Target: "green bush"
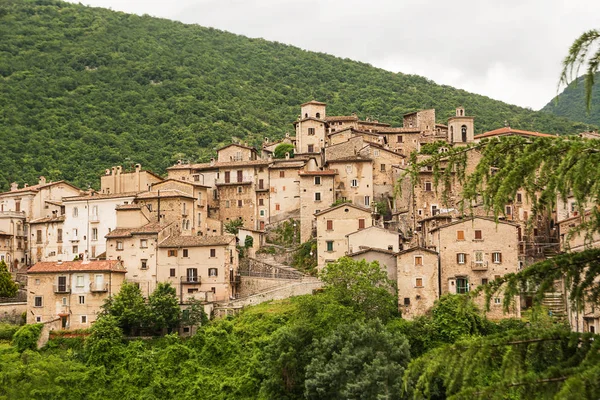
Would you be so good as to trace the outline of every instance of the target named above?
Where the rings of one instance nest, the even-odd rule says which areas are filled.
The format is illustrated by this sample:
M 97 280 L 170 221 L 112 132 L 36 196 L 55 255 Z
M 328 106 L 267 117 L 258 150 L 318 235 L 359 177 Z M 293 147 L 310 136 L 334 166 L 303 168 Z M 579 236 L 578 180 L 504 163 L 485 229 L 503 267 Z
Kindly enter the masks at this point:
M 0 323 L 0 340 L 11 340 L 13 337 L 15 333 L 19 328 L 19 326 L 5 323 Z
M 30 324 L 23 326 L 16 331 L 13 337 L 13 344 L 18 352 L 22 352 L 28 349 L 33 350 L 37 350 L 37 342 L 40 336 L 44 324 Z

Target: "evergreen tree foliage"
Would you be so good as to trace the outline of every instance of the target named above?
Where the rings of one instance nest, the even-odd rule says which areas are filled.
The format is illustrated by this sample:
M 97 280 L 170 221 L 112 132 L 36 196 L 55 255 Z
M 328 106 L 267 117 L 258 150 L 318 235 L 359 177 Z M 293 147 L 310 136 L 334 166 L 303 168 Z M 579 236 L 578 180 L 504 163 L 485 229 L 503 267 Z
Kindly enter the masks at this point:
M 107 300 L 103 307 L 103 316 L 110 316 L 115 318 L 119 327 L 126 335 L 134 335 L 140 332 L 141 329 L 149 325 L 149 309 L 139 287 L 133 283 L 124 282 L 118 294 Z
M 0 190 L 8 190 L 12 181 L 34 184 L 42 174 L 49 180 L 65 179 L 81 187 L 99 187 L 98 177 L 110 166 L 122 164 L 127 171 L 136 163 L 160 173 L 178 160 L 207 161 L 219 146 L 231 143 L 232 136 L 253 145 L 260 145 L 264 137 L 281 138 L 297 117 L 299 105 L 314 98 L 328 103 L 329 115 L 349 115 L 355 111 L 363 118 L 372 117 L 400 127 L 404 113 L 434 107 L 440 122 L 453 115 L 456 105 L 464 105 L 471 114 L 477 116 L 477 133 L 497 128 L 507 121 L 515 128 L 562 134 L 583 131 L 587 126 L 545 113 L 535 112 L 432 82 L 422 77 L 389 72 L 365 64 L 259 39 L 252 39 L 209 28 L 52 0 L 0 0 L 0 133 L 3 155 L 0 161 Z
M 0 260 L 0 297 L 13 297 L 17 295 L 19 287 L 17 283 L 13 279 L 11 274 L 8 270 L 7 266 L 4 260 Z
M 118 362 L 123 353 L 124 347 L 122 343 L 123 337 L 123 333 L 119 325 L 119 321 L 113 316 L 108 315 L 100 317 L 92 326 L 90 335 L 85 342 L 85 352 L 87 357 L 88 363 L 95 365 L 102 365 L 109 368 L 111 364 Z
M 576 79 L 567 86 L 564 89 L 560 94 L 546 104 L 540 111 L 564 117 L 591 125 L 588 129 L 593 129 L 600 125 L 600 84 L 597 83 L 600 79 L 600 72 L 597 72 L 594 79 L 595 83 L 592 89 L 592 92 L 589 109 L 587 110 L 584 77 L 580 77 Z
M 278 159 L 282 159 L 286 157 L 286 153 L 289 153 L 290 158 L 294 158 L 294 145 L 290 143 L 282 143 L 275 147 L 273 154 L 274 158 Z
M 155 290 L 150 295 L 148 299 L 149 313 L 149 320 L 155 332 L 162 332 L 163 330 L 167 330 L 171 331 L 177 327 L 180 321 L 181 314 L 176 289 L 169 283 L 165 283 L 159 282 Z
M 18 352 L 23 352 L 26 350 L 37 350 L 37 343 L 43 328 L 43 324 L 28 324 L 30 325 L 25 325 L 18 329 L 13 336 L 13 344 Z

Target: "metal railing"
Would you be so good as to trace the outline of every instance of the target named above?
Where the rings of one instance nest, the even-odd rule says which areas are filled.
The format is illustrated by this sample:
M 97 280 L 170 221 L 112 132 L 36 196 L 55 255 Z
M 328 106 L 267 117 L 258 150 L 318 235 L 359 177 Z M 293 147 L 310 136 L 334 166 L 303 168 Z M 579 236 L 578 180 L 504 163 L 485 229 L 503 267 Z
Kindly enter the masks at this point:
M 70 293 L 71 291 L 70 285 L 66 284 L 54 284 L 53 287 L 54 293 Z
M 90 285 L 90 291 L 93 292 L 107 292 L 108 290 L 108 283 L 100 283 L 92 282 Z
M 475 271 L 480 270 L 487 270 L 488 268 L 488 262 L 486 261 L 476 262 L 478 261 L 472 261 L 471 264 L 471 269 Z
M 200 284 L 201 282 L 200 276 L 193 276 L 189 275 L 191 276 L 183 276 L 180 278 L 180 282 L 184 284 Z

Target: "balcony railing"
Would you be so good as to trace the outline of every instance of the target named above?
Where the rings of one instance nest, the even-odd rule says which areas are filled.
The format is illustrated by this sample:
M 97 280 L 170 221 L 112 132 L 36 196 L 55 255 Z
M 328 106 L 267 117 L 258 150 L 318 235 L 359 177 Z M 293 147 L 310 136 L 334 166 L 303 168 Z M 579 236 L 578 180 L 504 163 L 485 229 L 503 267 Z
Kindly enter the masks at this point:
M 484 271 L 488 269 L 488 263 L 487 261 L 483 262 L 478 262 L 472 261 L 471 264 L 471 269 L 474 271 Z
M 201 280 L 199 276 L 182 276 L 180 279 L 181 283 L 184 284 L 200 284 Z
M 71 238 L 70 241 L 73 242 L 78 242 L 80 240 L 78 236 L 75 236 Z
M 25 212 L 23 211 L 10 211 L 6 210 L 8 211 L 0 211 L 0 215 L 4 216 L 13 217 L 18 217 L 25 218 Z
M 90 285 L 90 291 L 93 292 L 107 292 L 108 290 L 108 283 L 100 283 L 92 282 Z
M 206 200 L 203 199 L 201 200 L 196 201 L 197 207 L 200 208 L 205 207 L 206 205 Z
M 70 285 L 66 284 L 54 284 L 53 287 L 54 293 L 70 293 L 71 291 Z
M 90 223 L 98 223 L 100 219 L 98 215 L 91 215 L 89 219 L 90 221 Z
M 237 284 L 241 283 L 241 276 L 238 274 L 237 274 L 232 277 L 231 276 L 230 283 L 233 284 Z

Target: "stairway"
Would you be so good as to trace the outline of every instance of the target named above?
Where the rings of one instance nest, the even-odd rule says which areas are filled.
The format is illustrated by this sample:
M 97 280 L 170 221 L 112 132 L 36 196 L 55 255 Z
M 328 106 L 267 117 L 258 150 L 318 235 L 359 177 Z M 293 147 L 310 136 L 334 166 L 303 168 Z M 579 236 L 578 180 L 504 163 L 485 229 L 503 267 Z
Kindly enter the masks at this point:
M 549 312 L 553 316 L 557 318 L 562 319 L 566 318 L 566 304 L 565 299 L 563 293 L 559 292 L 546 292 L 542 301 L 542 305 L 547 308 Z

